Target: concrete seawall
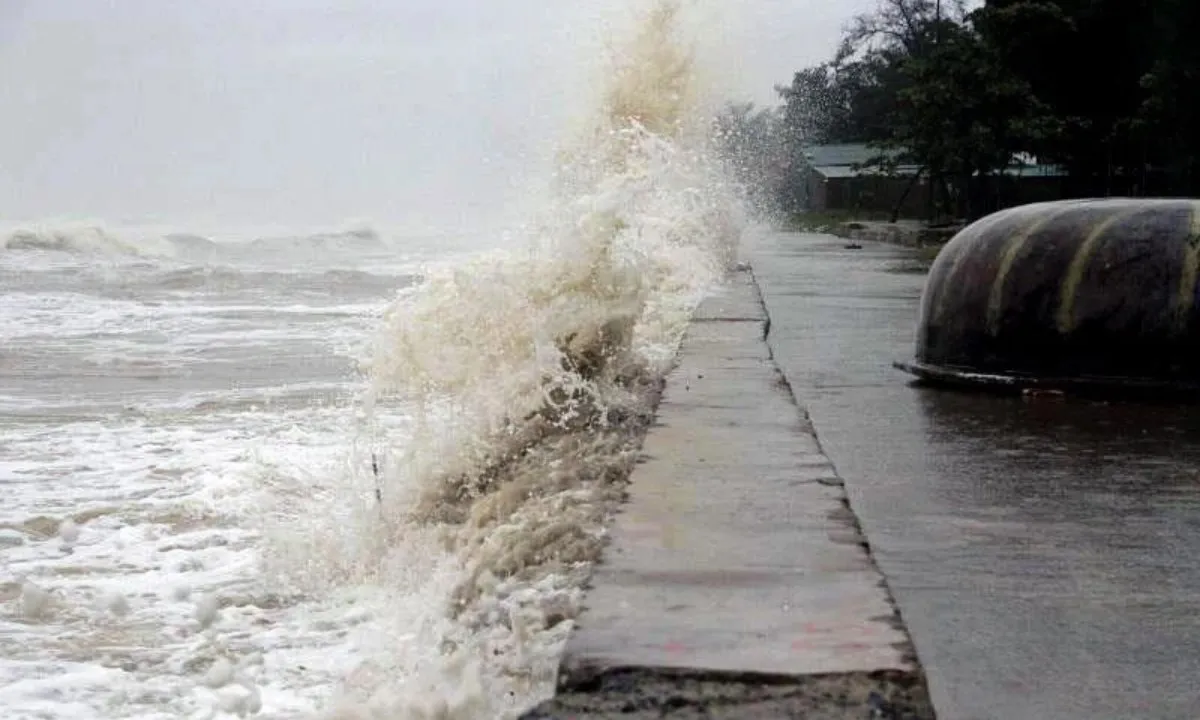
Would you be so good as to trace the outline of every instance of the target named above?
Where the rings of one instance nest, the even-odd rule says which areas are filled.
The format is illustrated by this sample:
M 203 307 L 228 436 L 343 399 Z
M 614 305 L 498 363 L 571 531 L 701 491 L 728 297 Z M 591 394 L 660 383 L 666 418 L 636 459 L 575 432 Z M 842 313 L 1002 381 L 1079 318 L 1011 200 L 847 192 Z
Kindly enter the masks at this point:
M 526 718 L 676 717 L 737 718 L 933 718 L 927 690 L 909 638 L 847 500 L 843 485 L 773 358 L 767 340 L 770 323 L 752 273 L 740 271 L 726 290 L 702 303 L 685 338 L 643 450 L 644 460 L 632 475 L 629 500 L 614 522 L 609 546 L 591 581 L 583 613 L 563 655 L 556 697 L 525 714 Z

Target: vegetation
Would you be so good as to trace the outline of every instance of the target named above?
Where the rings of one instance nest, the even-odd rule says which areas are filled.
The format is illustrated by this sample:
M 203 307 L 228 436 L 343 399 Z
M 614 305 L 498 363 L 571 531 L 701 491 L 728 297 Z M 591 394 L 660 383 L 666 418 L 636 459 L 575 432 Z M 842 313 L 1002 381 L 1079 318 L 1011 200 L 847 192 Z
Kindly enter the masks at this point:
M 1026 153 L 1065 170 L 1064 196 L 1149 195 L 1189 196 L 1200 192 L 1200 47 L 1200 3 L 1195 0 L 988 0 L 969 10 L 961 0 L 881 0 L 877 10 L 850 22 L 834 58 L 796 73 L 789 85 L 778 87 L 782 105 L 764 111 L 742 105 L 722 117 L 726 138 L 740 138 L 726 148 L 743 175 L 786 210 L 794 210 L 802 145 L 860 142 L 880 151 L 870 163 L 885 172 L 899 163 L 916 165 L 933 186 L 941 214 L 974 218 L 987 209 L 997 180 L 1018 154 Z

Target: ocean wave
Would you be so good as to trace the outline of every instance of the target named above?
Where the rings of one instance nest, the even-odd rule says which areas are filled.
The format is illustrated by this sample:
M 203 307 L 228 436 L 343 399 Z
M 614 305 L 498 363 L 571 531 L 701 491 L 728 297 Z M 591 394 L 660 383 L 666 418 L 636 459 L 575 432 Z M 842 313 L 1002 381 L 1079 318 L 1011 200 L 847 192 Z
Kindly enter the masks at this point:
M 351 584 L 387 587 L 394 595 L 433 592 L 440 600 L 414 628 L 411 616 L 393 618 L 381 607 L 375 631 L 396 636 L 365 661 L 331 711 L 336 718 L 508 718 L 552 691 L 558 655 L 580 605 L 583 585 L 604 544 L 605 526 L 621 497 L 681 337 L 698 301 L 720 283 L 734 262 L 743 222 L 737 194 L 712 156 L 689 57 L 678 38 L 679 5 L 671 0 L 656 0 L 611 75 L 593 128 L 563 152 L 557 192 L 529 225 L 523 249 L 480 256 L 467 263 L 431 268 L 421 282 L 401 293 L 384 317 L 364 402 L 366 433 L 379 454 L 379 474 L 355 473 L 307 495 L 320 500 L 281 511 L 287 542 L 268 549 L 267 570 L 273 580 L 324 598 Z M 413 415 L 402 439 L 371 426 L 371 415 L 399 405 Z M 457 570 L 450 579 L 440 572 L 422 583 L 405 570 L 417 555 L 433 565 Z
M 418 281 L 420 277 L 414 273 L 400 272 L 376 272 L 348 269 L 313 270 L 305 272 L 293 272 L 247 269 L 230 266 L 190 266 L 181 268 L 169 268 L 145 278 L 142 283 L 152 288 L 173 291 L 238 292 L 250 290 L 279 289 L 295 294 L 308 292 L 330 294 L 332 289 L 338 290 L 339 295 L 357 295 L 385 297 Z
M 371 228 L 357 228 L 339 232 L 306 234 L 302 235 L 257 238 L 248 242 L 247 247 L 261 251 L 310 251 L 333 252 L 362 252 L 386 250 L 388 246 L 377 231 Z
M 229 545 L 204 548 L 176 573 L 156 548 L 131 565 L 130 530 L 114 522 L 104 542 L 99 568 L 132 567 L 148 599 L 131 592 L 137 623 L 93 626 L 116 635 L 147 668 L 176 667 L 160 685 L 198 717 L 214 694 L 187 695 L 199 660 L 256 664 L 270 650 L 272 669 L 243 688 L 271 687 L 274 715 L 303 712 L 287 700 L 332 691 L 324 707 L 333 718 L 507 718 L 552 692 L 558 656 L 581 606 L 584 584 L 604 545 L 607 524 L 622 495 L 695 303 L 721 282 L 735 255 L 743 222 L 736 195 L 709 151 L 697 79 L 678 38 L 679 7 L 671 0 L 648 0 L 652 10 L 619 55 L 589 131 L 568 142 L 556 174 L 557 188 L 522 231 L 520 248 L 429 265 L 417 275 L 374 231 L 281 235 L 233 242 L 195 235 L 88 228 L 14 231 L 0 240 L 0 281 L 9 289 L 0 308 L 11 321 L 0 366 L 41 383 L 30 395 L 54 406 L 28 407 L 6 428 L 29 452 L 6 467 L 24 473 L 52 455 L 61 465 L 27 477 L 38 511 L 66 516 L 81 483 L 92 482 L 92 503 L 113 506 L 134 492 L 171 503 L 178 495 L 229 530 Z M 170 597 L 164 578 L 203 588 L 214 609 L 227 581 L 297 605 L 294 612 L 236 615 L 212 627 Z M 344 408 L 335 377 L 350 365 L 351 346 L 373 325 L 377 331 L 360 404 Z M 95 640 L 31 622 L 11 645 L 29 656 Z M 213 530 L 164 505 L 153 524 Z M 63 617 L 79 628 L 86 609 L 81 601 Z M 174 548 L 182 541 L 173 535 L 142 547 Z M 61 417 L 65 424 L 47 433 L 40 423 Z M 273 653 L 289 643 L 303 648 L 293 655 Z M 22 396 L 7 395 L 0 407 L 20 405 Z M 63 485 L 54 473 L 70 473 L 75 485 Z M 52 273 L 30 273 L 44 258 Z M 498 231 L 493 247 L 514 245 Z M 162 384 L 163 373 L 191 379 Z M 269 400 L 282 413 L 256 410 Z
M 151 235 L 136 237 L 122 236 L 100 227 L 86 226 L 82 227 L 53 227 L 10 230 L 0 241 L 0 248 L 10 251 L 47 251 L 70 254 L 112 256 L 167 257 L 174 255 L 176 246 L 165 237 Z
M 0 250 L 12 252 L 45 252 L 87 257 L 166 259 L 174 259 L 186 262 L 216 264 L 238 260 L 310 261 L 315 257 L 334 260 L 365 255 L 388 253 L 397 249 L 372 228 L 357 228 L 336 232 L 321 232 L 230 240 L 216 240 L 199 234 L 130 228 L 110 228 L 95 224 L 44 224 L 8 228 L 0 236 Z

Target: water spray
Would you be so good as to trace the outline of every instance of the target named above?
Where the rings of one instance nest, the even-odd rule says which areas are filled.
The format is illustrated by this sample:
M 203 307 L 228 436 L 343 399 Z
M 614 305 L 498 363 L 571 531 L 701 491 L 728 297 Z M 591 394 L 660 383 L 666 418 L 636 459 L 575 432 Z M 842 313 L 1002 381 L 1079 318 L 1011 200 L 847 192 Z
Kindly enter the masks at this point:
M 377 503 L 382 504 L 382 493 L 378 457 L 374 450 L 371 454 L 371 465 L 375 483 L 375 496 L 377 500 Z

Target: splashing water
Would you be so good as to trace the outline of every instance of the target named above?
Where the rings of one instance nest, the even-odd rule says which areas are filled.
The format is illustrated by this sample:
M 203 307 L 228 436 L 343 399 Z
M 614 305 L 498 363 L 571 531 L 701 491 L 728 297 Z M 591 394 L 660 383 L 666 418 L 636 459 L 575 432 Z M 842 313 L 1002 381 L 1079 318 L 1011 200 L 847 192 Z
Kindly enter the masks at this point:
M 551 693 L 559 655 L 580 607 L 583 585 L 598 557 L 690 313 L 733 262 L 742 225 L 740 206 L 710 149 L 704 56 L 682 46 L 697 17 L 670 0 L 637 0 L 649 6 L 603 70 L 595 111 L 560 152 L 547 195 L 503 253 L 449 260 L 478 239 L 379 235 L 368 229 L 210 238 L 158 229 L 51 225 L 0 229 L 0 379 L 0 479 L 11 501 L 0 509 L 0 703 L 12 717 L 79 718 L 468 718 L 512 717 Z
M 371 587 L 379 599 L 372 634 L 378 640 L 330 707 L 329 718 L 476 718 L 512 716 L 552 692 L 558 654 L 579 608 L 582 585 L 602 548 L 606 520 L 620 500 L 666 372 L 696 302 L 719 282 L 734 259 L 741 220 L 733 191 L 710 158 L 695 69 L 678 36 L 681 9 L 676 2 L 657 0 L 614 63 L 595 124 L 560 156 L 555 189 L 543 212 L 523 229 L 524 249 L 428 269 L 423 282 L 403 292 L 388 309 L 374 356 L 367 364 L 369 383 L 363 416 L 368 442 L 381 454 L 379 477 L 360 467 L 348 482 L 308 487 L 279 508 L 267 565 L 272 577 L 308 594 L 334 594 L 347 587 Z M 387 418 L 406 418 L 401 429 L 388 432 Z

